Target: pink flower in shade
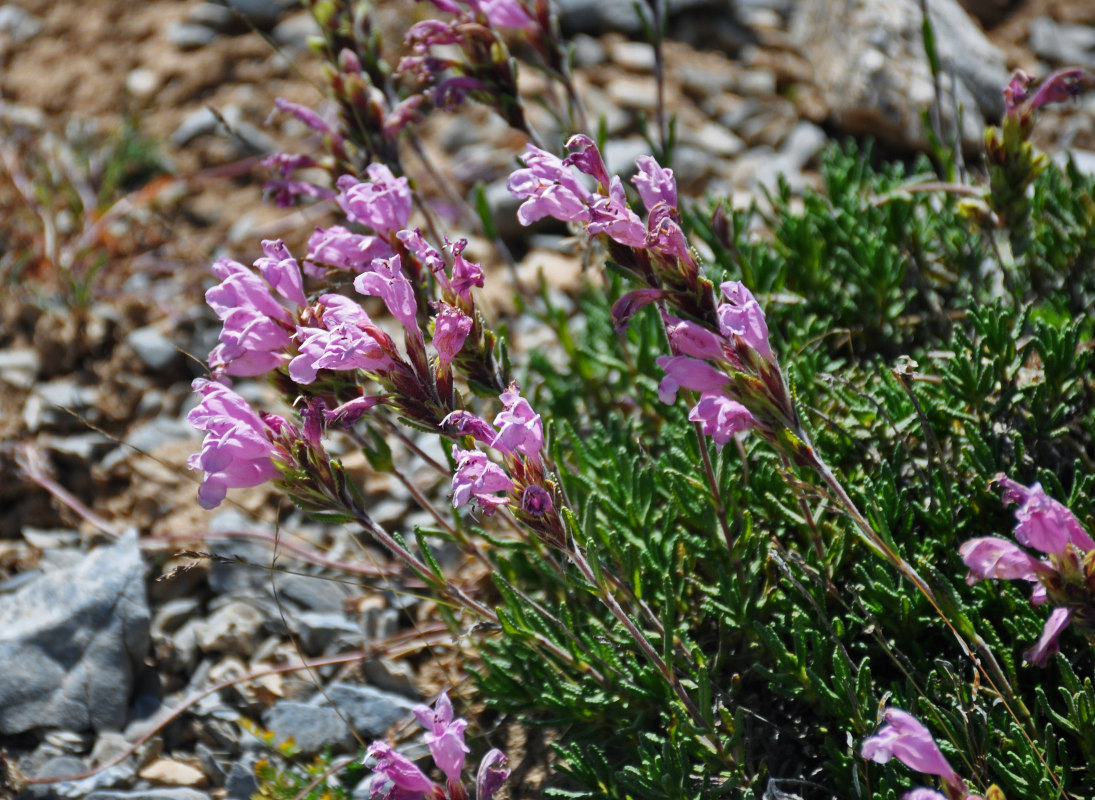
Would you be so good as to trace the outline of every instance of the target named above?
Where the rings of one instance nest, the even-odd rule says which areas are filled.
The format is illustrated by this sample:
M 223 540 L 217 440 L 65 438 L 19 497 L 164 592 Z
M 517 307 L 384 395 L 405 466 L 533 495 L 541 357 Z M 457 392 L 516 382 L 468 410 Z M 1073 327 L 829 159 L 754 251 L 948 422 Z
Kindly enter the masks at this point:
M 939 749 L 930 733 L 915 717 L 900 709 L 889 707 L 883 712 L 886 723 L 877 734 L 863 741 L 861 753 L 864 758 L 884 764 L 894 757 L 910 768 L 923 773 L 940 776 L 948 785 L 965 794 L 965 783 L 949 764 Z
M 485 420 L 470 412 L 462 410 L 450 412 L 441 422 L 442 427 L 453 426 L 460 435 L 470 435 L 477 440 L 488 446 L 492 444 L 497 435 L 496 429 Z
M 435 319 L 435 329 L 432 341 L 442 365 L 446 369 L 462 348 L 465 340 L 473 325 L 473 320 L 454 307 L 447 304 L 441 303 L 441 310 Z
M 553 512 L 553 503 L 550 493 L 542 486 L 534 484 L 525 487 L 522 493 L 521 502 L 522 510 L 535 517 L 540 517 Z
M 704 393 L 689 414 L 689 420 L 701 423 L 705 435 L 712 437 L 718 447 L 724 446 L 738 433 L 756 427 L 756 421 L 750 412 L 741 404 L 719 393 Z
M 1058 637 L 1071 620 L 1073 610 L 1063 606 L 1054 609 L 1050 614 L 1044 626 L 1042 634 L 1034 647 L 1024 653 L 1024 659 L 1044 668 L 1048 659 L 1059 651 Z
M 543 434 L 541 417 L 533 411 L 526 399 L 520 397 L 517 387 L 512 383 L 508 390 L 499 396 L 506 408 L 494 418 L 494 424 L 500 430 L 490 446 L 507 453 L 521 452 L 533 459 L 537 456 L 543 444 Z
M 959 547 L 959 552 L 970 571 L 966 580 L 971 585 L 979 580 L 991 578 L 996 579 L 1038 581 L 1038 574 L 1052 574 L 1052 568 L 1034 558 L 1013 543 L 993 536 L 966 541 Z
M 513 196 L 526 201 L 519 207 L 517 215 L 520 223 L 527 226 L 544 217 L 550 217 L 564 221 L 588 221 L 590 217 L 588 205 L 593 197 L 561 159 L 532 145 L 527 145 L 522 159 L 526 166 L 513 172 L 507 181 L 507 189 Z
M 510 771 L 503 768 L 508 759 L 500 750 L 492 749 L 483 757 L 478 768 L 476 783 L 476 800 L 491 800 L 509 777 Z
M 389 168 L 383 164 L 373 163 L 366 169 L 369 182 L 360 182 L 350 175 L 342 175 L 336 183 L 339 193 L 336 199 L 343 211 L 351 221 L 370 227 L 380 235 L 386 237 L 406 227 L 411 211 L 411 192 L 408 181 L 405 177 L 396 178 Z
M 674 175 L 671 169 L 660 167 L 655 159 L 650 156 L 641 156 L 636 161 L 639 171 L 632 179 L 648 212 L 652 211 L 657 205 L 664 204 L 674 209 L 677 205 L 677 190 Z
M 694 358 L 683 356 L 663 356 L 656 359 L 657 364 L 667 373 L 659 385 L 659 398 L 663 403 L 671 404 L 675 401 L 677 391 L 682 387 L 701 393 L 718 392 L 731 381 L 728 376 L 705 363 Z
M 1016 503 L 1021 504 L 1015 513 L 1018 522 L 1015 528 L 1015 537 L 1021 543 L 1048 554 L 1063 554 L 1069 542 L 1085 553 L 1095 547 L 1095 543 L 1068 508 L 1056 500 L 1046 495 L 1039 482 L 1027 488 L 1002 475 L 998 475 L 994 480 L 1004 488 L 1004 505 Z
M 648 220 L 648 230 L 646 246 L 658 254 L 674 258 L 689 264 L 695 264 L 688 242 L 680 225 L 679 213 L 675 207 L 662 204 L 655 207 L 650 213 Z
M 424 797 L 433 800 L 444 800 L 444 790 L 431 780 L 411 761 L 394 750 L 386 742 L 376 741 L 366 751 L 364 762 L 376 761 L 372 768 L 374 774 L 369 780 L 368 790 L 370 798 L 380 798 L 384 800 L 419 800 Z
M 409 251 L 443 283 L 447 281 L 446 269 L 447 265 L 442 254 L 427 241 L 419 228 L 398 231 L 397 237 Z
M 380 297 L 385 303 L 389 310 L 404 326 L 412 336 L 421 336 L 416 317 L 417 307 L 413 287 L 402 269 L 400 255 L 385 260 L 379 259 L 373 261 L 369 270 L 357 276 L 354 282 L 355 289 L 362 295 Z
M 203 397 L 198 405 L 189 413 L 187 419 L 197 429 L 206 432 L 201 451 L 188 459 L 188 467 L 206 472 L 198 494 L 199 504 L 206 509 L 214 508 L 224 500 L 228 488 L 239 488 L 258 485 L 278 476 L 278 471 L 271 458 L 280 451 L 270 440 L 270 427 L 254 411 L 243 398 L 222 384 L 200 378 L 193 381 L 193 389 Z M 284 423 L 281 419 L 271 416 L 271 420 Z
M 323 409 L 323 416 L 328 425 L 350 428 L 369 410 L 385 402 L 385 397 L 378 395 L 363 395 L 340 405 L 331 410 Z
M 454 509 L 475 499 L 486 514 L 492 512 L 495 507 L 509 503 L 508 497 L 497 497 L 496 492 L 507 492 L 513 489 L 514 485 L 503 469 L 489 460 L 486 455 L 478 451 L 463 451 L 453 446 L 453 456 L 457 463 L 457 468 L 452 481 Z
M 602 186 L 606 188 L 610 185 L 610 179 L 602 157 L 595 143 L 589 136 L 582 134 L 576 134 L 567 141 L 566 147 L 572 153 L 562 161 L 566 166 L 573 166 L 581 172 L 591 176 Z
M 611 312 L 615 330 L 619 332 L 627 328 L 631 318 L 640 310 L 650 304 L 664 298 L 668 293 L 663 289 L 643 288 L 628 292 L 617 300 L 612 307 Z
M 902 796 L 901 800 L 948 800 L 947 796 L 935 790 L 920 787 L 907 792 Z M 971 795 L 963 800 L 974 800 Z
M 768 342 L 768 331 L 765 314 L 753 295 L 742 283 L 735 281 L 728 281 L 719 286 L 727 302 L 719 304 L 718 313 L 720 329 L 724 336 L 738 336 L 746 346 L 760 354 L 765 360 L 774 361 L 774 357 Z
M 476 287 L 482 288 L 484 284 L 484 274 L 479 264 L 466 260 L 462 254 L 467 242 L 464 238 L 450 244 L 453 257 L 453 264 L 451 282 L 451 288 L 456 295 L 466 302 L 471 302 L 471 288 Z
M 412 710 L 419 722 L 426 730 L 424 739 L 438 768 L 443 772 L 450 781 L 459 783 L 469 749 L 464 740 L 464 733 L 468 723 L 463 719 L 454 719 L 453 709 L 447 693 L 443 692 L 438 698 L 433 708 L 423 705 L 417 705 Z
M 306 125 L 319 133 L 335 135 L 335 133 L 329 124 L 318 114 L 314 110 L 302 105 L 288 101 L 284 98 L 278 97 L 275 101 L 275 107 L 279 110 L 291 114 Z
M 388 244 L 378 236 L 354 234 L 342 226 L 333 226 L 325 229 L 318 226 L 308 240 L 308 250 L 305 260 L 305 272 L 312 277 L 323 278 L 326 270 L 320 265 L 329 266 L 361 273 L 376 259 L 389 258 L 394 254 Z
M 671 347 L 676 353 L 703 360 L 719 360 L 724 358 L 724 342 L 720 337 L 700 325 L 662 313 Z

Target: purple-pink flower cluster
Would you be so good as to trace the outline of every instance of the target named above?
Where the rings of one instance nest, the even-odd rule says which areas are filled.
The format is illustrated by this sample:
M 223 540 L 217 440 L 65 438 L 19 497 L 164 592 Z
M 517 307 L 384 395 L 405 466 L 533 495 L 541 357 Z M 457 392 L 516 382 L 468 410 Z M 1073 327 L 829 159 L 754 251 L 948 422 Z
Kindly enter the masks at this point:
M 1003 487 L 1005 505 L 1016 504 L 1015 538 L 1019 544 L 1035 549 L 1047 557 L 1040 560 L 1010 541 L 996 537 L 973 538 L 958 549 L 969 571 L 967 582 L 971 584 L 984 579 L 1024 580 L 1034 584 L 1031 601 L 1034 606 L 1050 602 L 1054 605 L 1037 643 L 1023 655 L 1025 659 L 1042 667 L 1059 648 L 1058 636 L 1070 622 L 1077 621 L 1087 630 L 1095 618 L 1095 605 L 1085 555 L 1095 548 L 1095 543 L 1068 508 L 1046 494 L 1038 482 L 1026 487 L 1000 474 L 994 481 Z
M 426 729 L 424 738 L 436 767 L 446 776 L 444 786 L 437 784 L 413 762 L 382 741 L 374 742 L 365 753 L 365 764 L 371 764 L 373 774 L 368 780 L 369 797 L 384 800 L 467 800 L 468 794 L 462 780 L 468 748 L 464 740 L 467 720 L 454 717 L 452 705 L 446 693 L 441 693 L 433 708 L 423 705 L 416 706 L 413 711 L 420 724 Z M 507 757 L 497 749 L 492 749 L 483 758 L 477 771 L 475 800 L 491 800 L 504 783 L 510 772 L 503 768 Z

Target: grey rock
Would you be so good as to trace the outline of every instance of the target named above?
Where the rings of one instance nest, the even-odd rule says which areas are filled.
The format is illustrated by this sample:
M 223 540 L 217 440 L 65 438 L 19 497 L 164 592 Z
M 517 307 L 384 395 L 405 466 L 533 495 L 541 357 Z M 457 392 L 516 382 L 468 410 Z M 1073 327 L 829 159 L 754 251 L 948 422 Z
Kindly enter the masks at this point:
M 574 65 L 579 68 L 588 68 L 603 64 L 607 58 L 607 54 L 605 48 L 598 39 L 587 34 L 575 34 L 570 41 L 573 48 L 573 55 Z
M 259 785 L 254 772 L 254 764 L 258 758 L 252 754 L 246 754 L 232 764 L 225 781 L 225 787 L 227 800 L 248 800 L 259 791 Z
M 525 229 L 517 220 L 517 211 L 522 201 L 511 194 L 506 187 L 506 179 L 501 179 L 491 183 L 486 186 L 484 193 L 491 217 L 501 238 L 506 239 L 515 239 L 524 235 Z
M 1043 16 L 1034 20 L 1030 26 L 1028 43 L 1038 56 L 1059 65 L 1095 67 L 1095 26 L 1063 23 L 1058 23 L 1048 17 Z
M 569 35 L 577 33 L 598 34 L 618 32 L 634 36 L 643 32 L 643 26 L 634 3 L 629 0 L 560 0 L 557 5 L 560 22 L 565 34 Z M 715 9 L 719 6 L 706 0 L 668 0 L 668 12 L 670 17 L 679 16 L 686 18 L 690 16 L 704 17 L 703 9 Z M 726 11 L 724 6 L 721 10 L 724 15 Z
M 42 20 L 16 5 L 0 5 L 0 34 L 8 37 L 17 44 L 25 42 L 41 33 L 46 25 Z
M 352 590 L 346 584 L 333 582 L 305 575 L 288 574 L 276 576 L 276 588 L 282 600 L 288 600 L 308 611 L 332 613 L 341 613 L 345 602 L 352 594 Z
M 680 131 L 680 140 L 704 149 L 715 156 L 726 157 L 734 156 L 746 148 L 746 144 L 742 140 L 724 126 L 712 121 L 706 123 L 697 129 L 689 129 Z
M 303 647 L 308 653 L 321 653 L 337 640 L 351 647 L 360 647 L 363 643 L 363 633 L 359 624 L 338 613 L 305 612 L 289 618 L 290 629 L 298 636 Z
M 781 144 L 779 150 L 780 154 L 790 166 L 792 170 L 802 170 L 824 147 L 829 139 L 821 128 L 804 119 L 795 125 Z
M 0 733 L 11 734 L 46 727 L 80 731 L 90 728 L 99 731 L 123 728 L 136 671 L 148 650 L 150 617 L 144 586 L 145 570 L 135 532 L 123 536 L 116 544 L 95 549 L 72 568 L 44 575 L 12 595 L 0 598 L 0 689 Z
M 288 7 L 295 4 L 290 0 L 224 0 L 225 4 L 229 7 L 238 18 L 242 18 L 248 26 L 252 25 L 261 30 L 270 30 L 279 22 Z
M 187 21 L 192 24 L 201 25 L 221 33 L 231 33 L 239 29 L 240 25 L 235 13 L 229 8 L 221 3 L 203 2 L 194 7 L 187 16 Z
M 169 42 L 182 50 L 192 50 L 201 48 L 211 43 L 216 38 L 217 33 L 214 29 L 201 25 L 182 22 L 174 22 L 167 25 L 165 32 Z
M 257 565 L 269 564 L 271 556 L 269 548 L 257 541 L 240 538 L 213 541 L 211 549 L 219 557 L 246 562 L 230 564 L 215 562 L 211 566 L 208 581 L 211 589 L 218 594 L 249 594 L 264 593 L 270 584 L 268 571 Z M 256 531 L 262 529 L 253 520 L 233 508 L 215 515 L 209 524 L 210 532 L 217 533 L 240 531 Z
M 772 70 L 764 68 L 744 69 L 735 75 L 733 83 L 737 92 L 744 96 L 766 98 L 777 94 L 777 79 L 775 74 Z
M 934 90 L 922 41 L 922 19 L 919 4 L 905 0 L 803 0 L 798 6 L 791 28 L 793 39 L 814 70 L 815 81 L 835 123 L 851 133 L 867 134 L 900 147 L 924 148 L 928 142 L 919 114 L 933 103 Z M 1001 90 L 1009 78 L 1003 54 L 993 46 L 955 0 L 932 0 L 930 10 L 943 77 L 942 118 L 947 130 L 955 129 L 954 107 L 962 108 L 961 140 L 969 149 L 980 148 L 985 119 L 997 119 L 1003 110 Z
M 274 28 L 271 35 L 275 42 L 284 47 L 299 49 L 307 47 L 310 38 L 320 35 L 320 29 L 310 13 L 304 12 L 293 15 L 277 24 Z
M 120 447 L 106 455 L 99 465 L 104 472 L 109 472 L 122 463 L 126 461 L 137 452 L 150 454 L 170 443 L 184 441 L 193 441 L 197 450 L 197 443 L 200 439 L 200 433 L 184 420 L 160 416 L 131 428 L 125 439 L 126 446 Z
M 194 628 L 194 633 L 198 646 L 202 651 L 228 653 L 246 657 L 252 653 L 258 642 L 266 616 L 252 604 L 242 600 L 231 602 L 220 608 L 208 618 L 197 623 Z
M 67 755 L 52 757 L 35 772 L 34 777 L 39 779 L 52 778 L 62 778 L 81 774 L 87 770 L 87 766 L 81 759 Z M 67 796 L 64 791 L 66 782 L 63 781 L 55 784 L 29 784 L 19 797 L 29 800 L 50 800 L 55 797 L 62 796 Z
M 648 73 L 652 72 L 655 67 L 655 52 L 651 45 L 641 42 L 632 42 L 615 42 L 609 49 L 609 54 L 613 62 L 629 70 Z
M 189 114 L 170 137 L 173 144 L 180 147 L 185 146 L 199 136 L 210 134 L 217 130 L 219 122 L 215 113 L 207 107 L 202 107 Z
M 154 326 L 150 325 L 133 330 L 126 337 L 125 341 L 137 354 L 141 360 L 150 370 L 159 371 L 167 367 L 180 358 L 181 354 L 172 341 Z
M 58 430 L 85 429 L 84 424 L 66 409 L 92 417 L 96 416 L 95 410 L 98 399 L 98 392 L 95 387 L 82 385 L 68 378 L 59 378 L 37 386 L 24 405 L 23 412 L 23 420 L 28 430 L 32 433 L 44 428 Z
M 40 370 L 40 358 L 38 352 L 32 348 L 11 348 L 7 349 L 0 349 L 0 380 L 16 388 L 29 389 L 34 383 Z
M 57 453 L 61 453 L 85 462 L 95 460 L 115 447 L 116 443 L 106 436 L 97 432 L 84 433 L 62 436 L 45 435 L 39 438 L 39 443 L 47 449 Z
M 326 695 L 318 695 L 311 702 L 322 708 L 329 702 L 343 714 L 356 731 L 367 739 L 382 737 L 395 724 L 411 715 L 415 703 L 400 695 L 393 694 L 370 686 L 338 682 L 327 687 Z
M 241 120 L 236 120 L 231 127 L 232 140 L 241 151 L 241 155 L 252 155 L 269 153 L 277 149 L 277 144 L 271 137 L 252 124 Z
M 415 681 L 415 674 L 411 665 L 402 660 L 398 661 L 382 657 L 368 660 L 363 663 L 364 674 L 370 683 L 378 688 L 417 700 L 418 696 Z
M 291 737 L 295 743 L 304 753 L 313 754 L 325 748 L 340 745 L 349 746 L 354 740 L 338 712 L 330 707 L 319 707 L 315 705 L 296 701 L 282 700 L 269 709 L 263 716 L 264 726 L 277 735 L 276 741 L 279 745 Z

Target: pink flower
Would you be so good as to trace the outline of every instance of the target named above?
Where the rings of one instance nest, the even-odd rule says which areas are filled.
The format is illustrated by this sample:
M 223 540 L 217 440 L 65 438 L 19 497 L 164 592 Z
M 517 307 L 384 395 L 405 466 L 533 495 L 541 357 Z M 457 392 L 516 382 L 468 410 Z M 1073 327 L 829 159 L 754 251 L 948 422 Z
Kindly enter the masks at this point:
M 441 303 L 441 310 L 435 320 L 435 328 L 432 342 L 437 351 L 441 365 L 446 368 L 460 351 L 468 334 L 472 328 L 473 320 L 454 307 L 447 304 Z
M 765 315 L 752 293 L 741 283 L 736 281 L 728 281 L 719 286 L 727 302 L 719 304 L 718 313 L 720 329 L 724 336 L 738 336 L 746 346 L 760 354 L 765 360 L 774 361 L 774 357 L 768 342 L 768 331 Z
M 930 733 L 915 717 L 897 708 L 889 707 L 883 712 L 886 723 L 877 734 L 863 741 L 861 753 L 864 758 L 884 764 L 894 757 L 912 769 L 923 773 L 941 776 L 949 786 L 965 788 L 965 783 L 949 764 L 939 749 Z
M 1070 622 L 1073 610 L 1067 607 L 1058 607 L 1051 612 L 1044 626 L 1042 634 L 1034 647 L 1024 653 L 1024 659 L 1033 663 L 1038 666 L 1044 667 L 1049 657 L 1055 654 L 1059 651 L 1058 639 L 1060 634 Z
M 340 426 L 347 429 L 354 425 L 366 412 L 385 401 L 384 396 L 374 395 L 364 395 L 339 405 L 331 410 L 324 409 L 323 414 L 325 420 L 328 425 Z
M 463 719 L 454 719 L 452 704 L 444 691 L 438 698 L 433 709 L 423 705 L 414 706 L 413 712 L 421 725 L 427 730 L 424 739 L 438 768 L 453 782 L 460 783 L 468 749 L 464 741 L 464 733 L 468 723 Z
M 540 517 L 553 512 L 553 504 L 550 493 L 543 487 L 535 484 L 530 484 L 522 491 L 521 504 L 522 510 L 535 517 Z
M 566 148 L 573 152 L 562 162 L 568 166 L 572 166 L 584 173 L 591 176 L 602 186 L 606 188 L 610 185 L 610 179 L 602 157 L 595 143 L 590 137 L 583 134 L 578 134 L 571 137 L 566 144 Z
M 303 280 L 298 263 L 281 240 L 262 240 L 262 247 L 266 257 L 256 260 L 254 265 L 260 272 L 269 285 L 279 294 L 291 303 L 298 307 L 304 306 L 307 302 L 303 289 Z
M 702 361 L 683 355 L 681 356 L 664 356 L 657 358 L 656 363 L 667 373 L 659 385 L 659 398 L 663 403 L 671 404 L 675 401 L 677 391 L 683 387 L 700 393 L 717 392 L 731 380 L 728 376 Z
M 628 292 L 617 300 L 612 307 L 611 314 L 616 331 L 621 331 L 627 328 L 631 318 L 640 310 L 646 306 L 663 298 L 667 295 L 667 291 L 660 289 L 644 288 Z
M 199 504 L 206 509 L 214 508 L 224 500 L 228 488 L 239 488 L 258 485 L 278 476 L 278 471 L 271 458 L 280 451 L 270 440 L 270 428 L 251 408 L 245 400 L 226 386 L 200 377 L 193 382 L 193 389 L 202 396 L 201 402 L 188 415 L 187 419 L 195 428 L 207 432 L 200 453 L 189 456 L 188 465 L 191 469 L 202 469 L 206 474 L 199 490 Z M 279 417 L 271 419 L 284 423 Z
M 701 423 L 704 434 L 711 437 L 720 448 L 726 444 L 738 433 L 755 427 L 756 422 L 751 413 L 741 404 L 719 393 L 704 393 L 689 414 L 689 420 Z
M 359 275 L 354 282 L 355 289 L 362 295 L 380 297 L 385 303 L 389 310 L 404 326 L 412 336 L 421 336 L 416 317 L 417 305 L 412 285 L 402 269 L 400 256 L 396 255 L 386 260 L 377 259 L 373 261 L 369 270 Z
M 492 462 L 480 451 L 462 451 L 454 446 L 452 455 L 457 462 L 457 469 L 452 480 L 454 508 L 465 504 L 473 499 L 477 501 L 484 512 L 489 513 L 497 506 L 507 504 L 508 498 L 495 496 L 496 492 L 513 490 L 513 483 L 502 468 Z
M 291 379 L 306 386 L 314 381 L 320 369 L 343 371 L 355 370 L 380 371 L 390 368 L 393 362 L 389 355 L 392 345 L 389 338 L 373 324 L 365 311 L 354 301 L 340 295 L 327 294 L 320 297 L 319 327 L 300 327 L 297 331 L 299 355 L 291 360 L 288 368 Z
M 466 260 L 462 254 L 468 240 L 462 239 L 450 244 L 453 257 L 453 263 L 451 283 L 451 288 L 456 295 L 466 302 L 470 302 L 471 296 L 471 287 L 483 288 L 484 284 L 484 275 L 479 264 Z
M 1039 482 L 1027 488 L 1001 474 L 994 479 L 1005 489 L 1003 500 L 1005 504 L 1018 503 L 1022 505 L 1014 512 L 1018 521 L 1015 530 L 1015 537 L 1021 543 L 1048 554 L 1063 554 L 1069 542 L 1085 553 L 1095 547 L 1095 543 L 1068 509 L 1058 501 L 1046 495 Z
M 336 135 L 329 124 L 313 110 L 305 106 L 291 102 L 278 96 L 275 100 L 275 107 L 280 110 L 291 114 L 306 125 L 316 131 L 323 134 Z
M 589 234 L 605 234 L 620 244 L 637 248 L 645 247 L 647 238 L 646 228 L 638 217 L 627 205 L 622 182 L 618 176 L 612 176 L 608 186 L 608 196 L 600 195 L 593 195 L 589 207 L 589 222 L 587 229 Z
M 513 172 L 507 181 L 507 188 L 512 195 L 525 200 L 518 210 L 518 221 L 526 226 L 547 216 L 564 221 L 588 221 L 590 217 L 588 207 L 592 196 L 560 158 L 529 144 L 523 157 L 526 167 Z
M 694 259 L 689 248 L 688 242 L 680 226 L 679 213 L 675 207 L 663 204 L 659 204 L 650 212 L 648 222 L 647 247 L 658 254 L 680 260 L 690 265 L 694 265 Z
M 377 236 L 355 234 L 340 226 L 333 226 L 325 229 L 318 226 L 308 241 L 308 252 L 305 258 L 305 270 L 311 277 L 322 278 L 326 275 L 321 265 L 359 272 L 365 271 L 374 259 L 390 258 L 394 253 L 384 240 Z
M 386 800 L 418 800 L 425 797 L 431 800 L 444 800 L 444 791 L 424 774 L 414 763 L 391 748 L 387 743 L 379 741 L 373 743 L 365 753 L 365 763 L 377 758 L 368 788 L 370 797 Z
M 351 221 L 368 226 L 382 236 L 387 237 L 406 227 L 411 211 L 411 193 L 408 180 L 404 177 L 396 178 L 388 167 L 374 162 L 366 170 L 370 182 L 359 182 L 352 176 L 344 175 L 335 182 L 340 191 L 336 199 L 343 211 Z
M 682 320 L 671 315 L 663 314 L 669 341 L 675 353 L 703 360 L 711 360 L 716 361 L 724 358 L 724 341 L 711 331 L 693 322 Z
M 675 209 L 677 205 L 677 191 L 674 175 L 671 169 L 660 167 L 655 159 L 650 156 L 641 156 L 636 161 L 639 171 L 631 180 L 637 189 L 649 214 L 658 204 L 664 204 Z
M 1039 574 L 1051 574 L 1053 569 L 1032 557 L 1013 543 L 996 537 L 986 537 L 967 541 L 960 546 L 959 552 L 964 562 L 970 569 L 967 581 L 971 585 L 980 580 L 989 578 L 1009 580 L 1020 579 L 1037 582 Z
M 537 456 L 543 444 L 542 418 L 533 411 L 526 399 L 520 397 L 517 387 L 512 383 L 508 390 L 499 396 L 506 408 L 494 418 L 494 425 L 499 427 L 499 432 L 490 445 L 506 453 L 520 452 L 532 458 Z
M 478 13 L 482 13 L 488 20 L 492 26 L 534 30 L 537 26 L 528 13 L 518 0 L 468 0 L 469 6 Z
M 450 412 L 441 422 L 441 427 L 452 426 L 462 435 L 469 435 L 486 445 L 490 446 L 497 436 L 497 430 L 486 421 L 470 412 L 462 410 Z

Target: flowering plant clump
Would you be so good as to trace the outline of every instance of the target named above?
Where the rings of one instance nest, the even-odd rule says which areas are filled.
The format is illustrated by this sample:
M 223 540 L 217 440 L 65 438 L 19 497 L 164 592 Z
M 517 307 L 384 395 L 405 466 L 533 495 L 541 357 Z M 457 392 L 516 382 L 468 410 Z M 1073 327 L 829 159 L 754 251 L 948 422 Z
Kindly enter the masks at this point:
M 221 258 L 206 299 L 223 326 L 190 421 L 207 435 L 190 465 L 205 474 L 198 500 L 206 508 L 268 481 L 321 522 L 356 525 L 402 565 L 408 592 L 429 595 L 453 633 L 451 645 L 497 725 L 519 724 L 530 745 L 550 737 L 550 791 L 585 798 L 753 797 L 819 785 L 827 796 L 895 796 L 906 780 L 864 762 L 898 760 L 940 782 L 905 794 L 914 800 L 1093 795 L 1082 766 L 1095 759 L 1090 643 L 1061 629 L 1093 634 L 1093 541 L 1079 521 L 1094 517 L 1095 353 L 1088 310 L 1095 299 L 1093 181 L 1049 163 L 1020 168 L 1036 108 L 1087 88 L 1086 72 L 1011 83 L 1002 150 L 989 143 L 989 171 L 961 190 L 981 206 L 939 202 L 937 180 L 910 189 L 903 166 L 873 170 L 859 151 L 831 149 L 821 166 L 826 193 L 807 191 L 796 207 L 785 187 L 769 196 L 770 213 L 689 201 L 677 183 L 670 135 L 653 154 L 637 157 L 630 181 L 610 172 L 588 125 L 556 21 L 547 2 L 440 0 L 408 31 L 401 62 L 391 61 L 365 5 L 309 2 L 324 41 L 326 106 L 277 105 L 312 130 L 320 151 L 270 157 L 276 203 L 311 203 L 332 217 L 294 242 L 264 241 L 252 266 Z M 514 284 L 519 312 L 492 315 L 481 290 L 502 292 L 523 242 L 501 239 L 486 200 L 470 209 L 419 141 L 421 123 L 436 109 L 457 115 L 474 102 L 503 118 L 520 164 L 498 178 L 518 201 L 517 222 L 578 235 L 587 267 L 579 289 Z M 382 740 L 367 748 L 368 797 L 463 799 L 469 728 L 445 695 L 415 711 L 435 768 L 428 771 Z M 403 484 L 433 522 L 406 532 L 377 524 L 368 499 L 376 472 Z M 1071 486 L 1071 512 L 1040 488 L 998 479 L 1017 508 L 1015 542 L 993 536 L 991 476 L 1033 469 L 1056 494 Z M 555 127 L 539 131 L 517 69 L 538 69 L 554 89 L 536 97 Z M 508 775 L 501 752 L 489 750 L 477 772 L 476 797 L 493 798 Z M 265 378 L 282 410 L 269 414 L 247 403 L 232 382 Z M 1027 580 L 1050 617 L 1012 593 L 968 588 L 967 580 Z M 924 725 L 894 705 L 920 708 L 951 744 L 949 761 Z M 532 796 L 527 769 L 515 769 L 513 796 Z M 297 169 L 326 170 L 326 185 L 296 180 Z M 370 471 L 342 464 L 360 452 Z M 864 737 L 860 758 L 846 742 Z

